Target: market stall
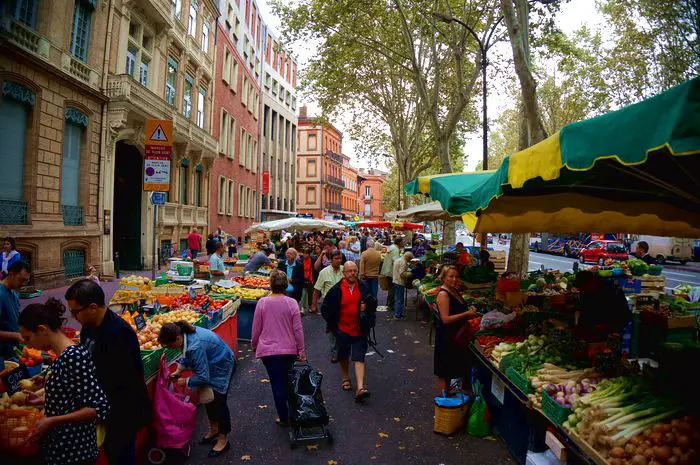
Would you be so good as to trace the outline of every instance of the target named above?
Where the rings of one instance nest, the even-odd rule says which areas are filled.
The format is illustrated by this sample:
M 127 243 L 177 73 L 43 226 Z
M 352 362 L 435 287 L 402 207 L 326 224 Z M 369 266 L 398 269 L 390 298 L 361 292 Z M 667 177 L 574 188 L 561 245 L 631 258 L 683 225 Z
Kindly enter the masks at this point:
M 247 234 L 260 231 L 267 232 L 286 230 L 290 232 L 295 230 L 300 231 L 313 231 L 326 230 L 345 229 L 345 226 L 336 222 L 330 221 L 307 218 L 288 218 L 259 223 L 253 225 L 244 232 Z

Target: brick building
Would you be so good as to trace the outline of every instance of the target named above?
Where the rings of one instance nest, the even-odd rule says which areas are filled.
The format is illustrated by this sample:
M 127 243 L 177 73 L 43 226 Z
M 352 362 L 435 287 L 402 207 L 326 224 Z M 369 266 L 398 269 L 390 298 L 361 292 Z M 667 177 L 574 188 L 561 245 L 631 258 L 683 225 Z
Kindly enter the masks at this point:
M 343 212 L 343 192 L 345 187 L 343 181 L 342 133 L 330 123 L 320 123 L 307 115 L 306 107 L 301 107 L 298 119 L 298 134 L 299 146 L 298 157 L 297 196 L 298 200 L 297 211 L 301 214 L 311 214 L 314 218 L 331 219 L 340 217 Z
M 345 219 L 350 220 L 361 214 L 359 199 L 359 185 L 361 178 L 360 179 L 358 169 L 350 164 L 350 159 L 347 155 L 341 154 L 343 159 L 342 174 L 342 179 L 344 187 L 342 194 L 342 213 Z
M 378 221 L 383 220 L 384 212 L 382 201 L 384 184 L 388 173 L 375 169 L 361 169 L 359 171 L 359 176 L 362 178 L 359 184 L 359 200 L 362 207 L 362 215 L 365 220 Z
M 210 197 L 209 223 L 212 229 L 221 226 L 223 230 L 243 240 L 245 230 L 259 218 L 261 175 L 259 155 L 260 88 L 258 84 L 260 72 L 260 60 L 253 59 L 254 67 L 250 66 L 250 54 L 255 50 L 260 27 L 257 14 L 255 22 L 245 20 L 245 12 L 234 0 L 220 0 L 219 10 L 226 13 L 219 17 L 216 62 L 215 94 L 214 135 L 218 140 L 218 155 L 213 164 Z M 249 15 L 258 10 L 254 3 Z M 245 50 L 243 44 L 252 44 Z
M 100 153 L 104 144 L 103 137 L 105 97 L 102 93 L 108 10 L 96 6 L 94 0 L 68 0 L 57 2 L 19 1 L 0 3 L 0 164 L 4 168 L 0 183 L 0 235 L 16 237 L 18 250 L 32 268 L 35 283 L 40 286 L 54 286 L 72 277 L 83 275 L 88 263 L 100 264 L 100 247 L 103 240 L 103 216 L 99 201 L 100 185 Z

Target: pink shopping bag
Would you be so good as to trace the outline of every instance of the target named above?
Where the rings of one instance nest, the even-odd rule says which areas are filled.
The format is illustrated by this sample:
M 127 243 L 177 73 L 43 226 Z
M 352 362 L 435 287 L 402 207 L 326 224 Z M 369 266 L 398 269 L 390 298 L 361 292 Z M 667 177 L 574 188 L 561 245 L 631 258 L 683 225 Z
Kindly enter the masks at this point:
M 184 447 L 189 441 L 196 426 L 196 406 L 189 402 L 189 398 L 184 388 L 170 382 L 169 377 L 170 372 L 164 355 L 162 355 L 157 376 L 153 403 L 154 411 L 155 446 L 161 448 L 179 449 Z

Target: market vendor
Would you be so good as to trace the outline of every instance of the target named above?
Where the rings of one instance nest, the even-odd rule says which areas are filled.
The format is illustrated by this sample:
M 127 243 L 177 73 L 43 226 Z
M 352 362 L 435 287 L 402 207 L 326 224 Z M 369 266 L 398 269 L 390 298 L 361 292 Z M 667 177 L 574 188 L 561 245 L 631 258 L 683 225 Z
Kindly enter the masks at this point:
M 202 328 L 193 326 L 184 320 L 179 322 L 165 324 L 161 329 L 159 335 L 159 344 L 172 349 L 182 349 L 183 357 L 176 371 L 170 377 L 178 380 L 179 386 L 186 386 L 191 389 L 198 389 L 200 397 L 205 394 L 206 388 L 210 388 L 213 393 L 213 400 L 205 404 L 210 425 L 208 434 L 202 437 L 201 444 L 213 444 L 208 457 L 217 457 L 230 449 L 228 438 L 231 428 L 231 416 L 227 403 L 227 397 L 235 367 L 235 357 L 232 351 L 222 339 L 212 331 Z M 187 368 L 191 369 L 195 374 L 188 378 L 180 378 L 181 373 Z
M 268 249 L 266 243 L 258 243 L 258 250 L 249 260 L 244 269 L 244 273 L 251 273 L 257 271 L 261 266 L 266 265 L 270 265 L 271 262 L 266 253 Z
M 488 251 L 482 248 L 479 252 L 479 266 L 482 267 L 487 268 L 490 272 L 494 272 L 495 270 L 495 265 L 491 262 L 490 261 L 490 255 Z
M 217 242 L 215 252 L 211 255 L 209 259 L 210 273 L 213 279 L 216 280 L 227 275 L 224 264 L 223 259 L 223 255 L 225 250 L 225 246 L 224 242 Z
M 644 262 L 648 265 L 657 265 L 656 259 L 649 254 L 649 244 L 645 241 L 639 241 L 636 246 L 635 251 L 635 255 Z
M 471 266 L 471 256 L 469 251 L 465 250 L 464 244 L 461 242 L 456 243 L 457 265 L 461 267 Z
M 18 320 L 18 316 L 20 312 L 19 289 L 26 285 L 30 278 L 30 274 L 26 263 L 22 261 L 15 261 L 8 269 L 8 274 L 0 283 L 0 359 L 8 360 L 13 357 L 14 349 L 18 342 L 22 342 L 22 337 L 19 331 Z

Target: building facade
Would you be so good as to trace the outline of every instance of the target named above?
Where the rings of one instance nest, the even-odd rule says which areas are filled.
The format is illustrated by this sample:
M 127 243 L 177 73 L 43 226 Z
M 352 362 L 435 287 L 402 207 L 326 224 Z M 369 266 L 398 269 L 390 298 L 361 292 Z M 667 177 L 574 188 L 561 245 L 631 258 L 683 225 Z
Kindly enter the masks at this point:
M 269 28 L 263 24 L 256 32 L 256 41 L 259 33 L 262 38 L 261 49 L 263 53 L 261 67 L 261 87 L 263 98 L 261 138 L 260 143 L 263 172 L 266 180 L 263 192 L 261 206 L 261 219 L 265 221 L 284 218 L 297 215 L 297 198 L 296 181 L 298 173 L 297 166 L 297 119 L 296 115 L 297 99 L 296 94 L 297 72 L 297 64 L 293 59 L 290 52 L 285 49 Z M 256 67 L 259 60 L 255 57 Z
M 219 9 L 222 13 L 218 23 L 215 90 L 214 136 L 218 139 L 218 154 L 214 162 L 210 195 L 209 223 L 212 229 L 218 227 L 244 241 L 244 231 L 259 218 L 261 175 L 259 159 L 259 128 L 261 96 L 258 82 L 261 64 L 259 59 L 254 59 L 250 67 L 250 45 L 246 52 L 243 44 L 258 44 L 260 22 L 254 3 L 247 17 L 244 5 L 239 6 L 236 0 L 219 0 Z M 254 15 L 257 20 L 245 20 Z
M 365 221 L 381 221 L 384 217 L 384 211 L 382 203 L 384 185 L 388 173 L 375 169 L 361 169 L 359 171 L 359 176 L 362 178 L 359 184 L 359 200 L 362 207 L 362 215 Z
M 299 201 L 297 208 L 299 214 L 309 214 L 316 218 L 327 219 L 339 219 L 343 212 L 343 192 L 345 187 L 342 178 L 343 174 L 342 133 L 330 123 L 318 123 L 315 117 L 307 115 L 306 107 L 300 108 L 298 136 L 299 144 L 298 161 L 299 171 L 297 181 L 297 197 Z
M 0 235 L 15 237 L 18 250 L 32 269 L 35 285 L 44 287 L 58 285 L 69 279 L 83 275 L 88 264 L 99 265 L 103 238 L 103 219 L 99 201 L 100 152 L 104 144 L 102 139 L 106 99 L 101 90 L 104 83 L 106 44 L 104 38 L 108 29 L 108 11 L 96 5 L 95 0 L 67 0 L 59 2 L 19 0 L 0 3 L 0 163 L 4 171 L 0 183 Z
M 358 169 L 350 165 L 350 159 L 347 155 L 341 154 L 343 159 L 342 174 L 342 179 L 344 187 L 342 194 L 342 211 L 343 219 L 351 221 L 361 214 L 359 204 L 359 181 L 360 181 Z

